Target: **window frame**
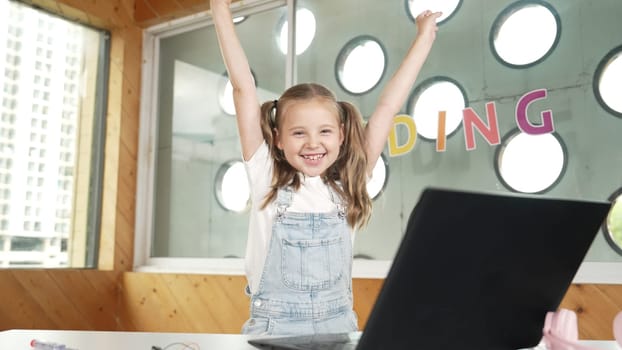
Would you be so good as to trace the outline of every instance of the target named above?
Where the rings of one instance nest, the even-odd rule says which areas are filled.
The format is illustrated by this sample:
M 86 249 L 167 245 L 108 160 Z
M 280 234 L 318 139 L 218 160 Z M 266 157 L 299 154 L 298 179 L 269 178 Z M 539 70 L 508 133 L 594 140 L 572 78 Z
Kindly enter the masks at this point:
M 215 258 L 184 258 L 154 257 L 150 256 L 153 233 L 153 218 L 155 194 L 155 173 L 158 127 L 157 109 L 160 40 L 181 33 L 213 25 L 213 20 L 208 10 L 199 13 L 167 22 L 147 28 L 143 31 L 143 67 L 141 81 L 142 86 L 140 108 L 140 128 L 138 146 L 134 253 L 133 270 L 143 272 L 200 273 L 235 275 L 244 275 L 244 259 L 230 258 L 225 259 Z M 265 0 L 243 5 L 238 2 L 232 4 L 231 9 L 233 18 L 246 16 L 280 7 L 287 6 L 288 21 L 294 25 L 288 26 L 290 40 L 286 62 L 286 76 L 285 87 L 293 85 L 294 60 L 293 52 L 295 48 L 292 42 L 293 31 L 295 27 L 294 0 Z

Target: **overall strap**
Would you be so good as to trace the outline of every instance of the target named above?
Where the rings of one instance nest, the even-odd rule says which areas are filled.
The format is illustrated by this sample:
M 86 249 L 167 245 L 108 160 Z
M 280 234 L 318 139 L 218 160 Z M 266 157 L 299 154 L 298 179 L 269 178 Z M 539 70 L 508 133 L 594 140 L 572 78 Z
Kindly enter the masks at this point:
M 287 209 L 291 204 L 292 200 L 293 192 L 290 186 L 286 186 L 278 189 L 277 193 L 277 197 L 275 202 L 277 211 L 277 217 L 281 217 Z
M 346 214 L 346 208 L 341 198 L 338 193 L 334 190 L 332 186 L 328 185 L 327 185 L 331 199 L 332 202 L 337 206 L 338 210 L 340 216 L 344 217 Z

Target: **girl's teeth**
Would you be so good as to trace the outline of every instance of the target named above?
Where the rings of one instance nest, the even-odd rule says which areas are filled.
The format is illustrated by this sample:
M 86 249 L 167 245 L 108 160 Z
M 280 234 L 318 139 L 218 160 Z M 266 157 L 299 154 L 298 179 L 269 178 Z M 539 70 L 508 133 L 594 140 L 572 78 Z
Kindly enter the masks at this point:
M 302 156 L 306 159 L 312 160 L 316 160 L 322 157 L 322 155 L 314 155 L 312 156 Z

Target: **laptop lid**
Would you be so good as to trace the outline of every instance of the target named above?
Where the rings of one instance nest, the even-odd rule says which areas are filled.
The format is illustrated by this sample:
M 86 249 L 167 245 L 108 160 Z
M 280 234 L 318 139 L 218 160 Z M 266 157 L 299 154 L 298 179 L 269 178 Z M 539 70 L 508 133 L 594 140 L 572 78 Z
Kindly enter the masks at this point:
M 609 210 L 611 203 L 553 199 L 536 196 L 500 195 L 429 188 L 424 190 L 409 219 L 404 237 L 358 344 L 357 350 L 382 349 L 519 349 L 536 346 L 541 339 L 544 320 L 547 311 L 556 310 Z

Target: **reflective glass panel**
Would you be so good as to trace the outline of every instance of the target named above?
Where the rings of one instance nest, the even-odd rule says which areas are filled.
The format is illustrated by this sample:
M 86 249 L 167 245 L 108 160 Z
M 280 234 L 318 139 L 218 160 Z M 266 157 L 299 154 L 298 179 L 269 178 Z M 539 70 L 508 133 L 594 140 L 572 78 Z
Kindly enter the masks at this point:
M 519 3 L 508 8 L 497 18 L 493 27 L 493 49 L 496 55 L 505 63 L 515 66 L 522 66 L 532 64 L 544 58 L 551 50 L 558 39 L 559 33 L 559 22 L 552 9 L 539 3 Z
M 236 212 L 240 212 L 244 211 L 248 208 L 250 196 L 250 192 L 247 174 L 243 162 L 239 161 L 233 161 L 223 164 L 223 165 L 217 174 L 215 190 L 216 195 L 219 202 L 225 209 Z
M 376 163 L 372 172 L 372 176 L 371 180 L 367 184 L 367 189 L 369 196 L 373 199 L 377 198 L 381 193 L 386 185 L 387 178 L 388 174 L 388 164 L 383 154 L 381 154 Z
M 527 193 L 537 193 L 547 190 L 556 183 L 563 174 L 566 155 L 561 143 L 553 134 L 531 135 L 524 133 L 517 133 L 507 139 L 501 147 L 497 160 L 498 171 L 504 183 L 513 191 Z
M 337 60 L 337 79 L 341 86 L 347 91 L 354 94 L 362 94 L 372 89 L 381 79 L 385 69 L 385 54 L 382 47 L 374 38 L 361 37 L 350 41 L 341 51 Z
M 434 12 L 442 11 L 442 15 L 437 19 L 437 23 L 443 23 L 451 17 L 461 4 L 461 0 L 406 0 L 406 4 L 408 13 L 410 17 L 414 20 L 421 13 L 425 10 L 430 10 Z
M 606 59 L 601 64 L 602 69 L 598 69 L 597 84 L 597 92 L 605 106 L 622 116 L 622 47 L 620 47 L 610 53 Z
M 606 220 L 605 232 L 604 232 L 608 241 L 611 245 L 613 249 L 622 255 L 622 191 L 618 191 L 621 192 L 613 198 L 611 211 L 609 213 Z
M 410 102 L 410 112 L 415 121 L 417 132 L 421 137 L 430 140 L 434 140 L 438 138 L 439 112 L 446 111 L 445 135 L 450 135 L 462 124 L 462 112 L 466 105 L 466 97 L 461 87 L 454 81 L 444 78 L 434 78 L 421 84 L 415 91 Z
M 311 11 L 304 8 L 299 8 L 296 13 L 296 55 L 303 53 L 311 44 L 315 35 L 316 29 L 316 22 L 315 17 Z M 280 51 L 284 54 L 287 54 L 288 42 L 288 22 L 284 14 L 279 23 L 279 27 L 277 30 L 277 40 Z

